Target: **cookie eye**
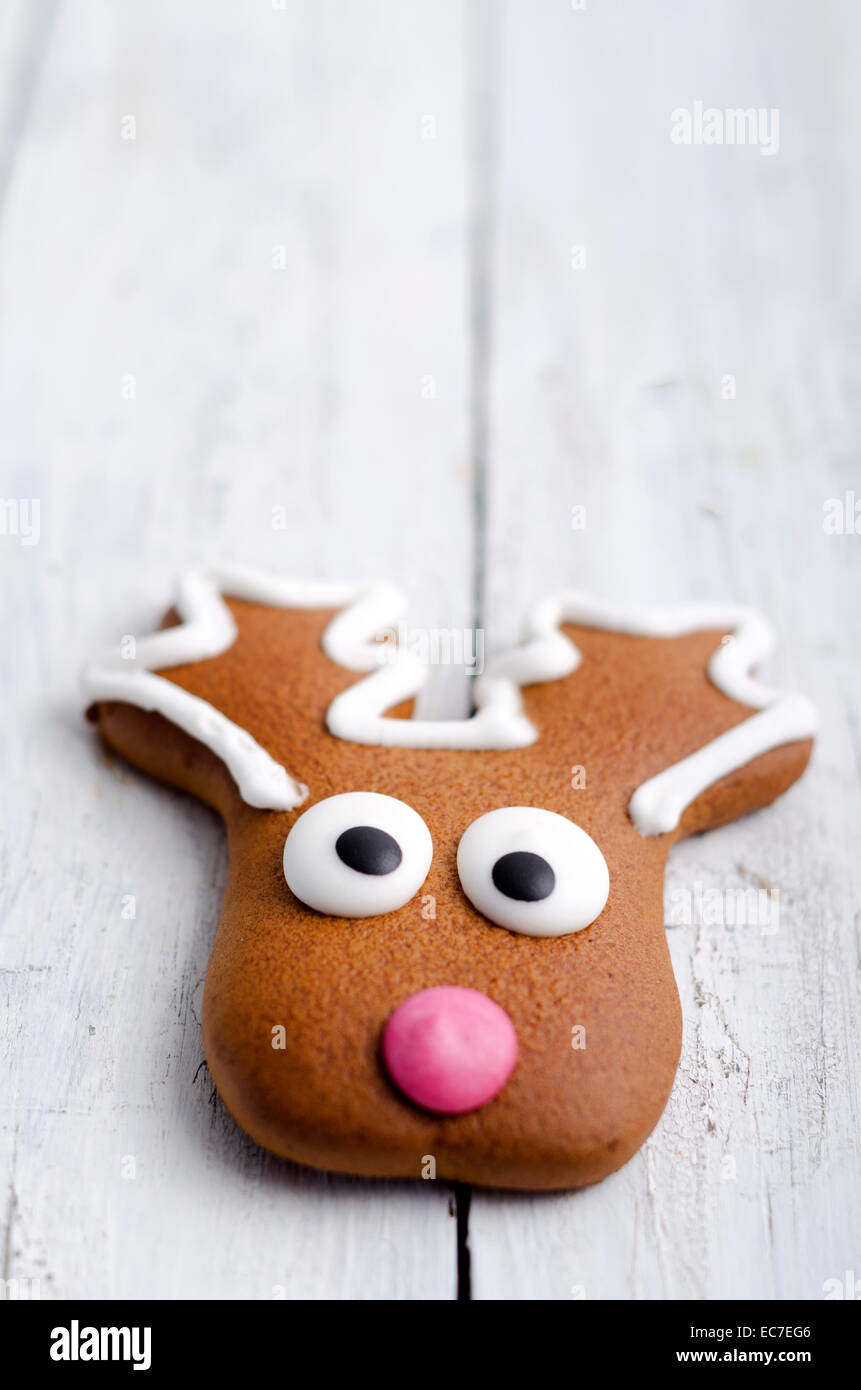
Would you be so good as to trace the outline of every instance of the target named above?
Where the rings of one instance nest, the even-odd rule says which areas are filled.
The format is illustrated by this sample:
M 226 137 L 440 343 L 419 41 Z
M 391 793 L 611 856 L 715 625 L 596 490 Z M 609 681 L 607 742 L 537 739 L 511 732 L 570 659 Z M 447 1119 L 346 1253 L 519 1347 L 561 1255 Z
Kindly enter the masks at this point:
M 365 792 L 339 794 L 314 804 L 297 819 L 285 841 L 283 861 L 285 878 L 292 892 L 306 905 L 326 915 L 355 918 L 380 915 L 403 906 L 419 890 L 430 868 L 433 850 L 430 833 L 420 815 L 408 805 L 387 795 Z
M 609 872 L 603 855 L 592 837 L 565 817 L 543 809 L 527 807 L 507 807 L 488 812 L 470 825 L 461 839 L 456 857 L 462 888 L 476 909 L 495 924 L 526 935 L 554 937 L 578 931 L 591 924 L 603 910 L 609 894 Z

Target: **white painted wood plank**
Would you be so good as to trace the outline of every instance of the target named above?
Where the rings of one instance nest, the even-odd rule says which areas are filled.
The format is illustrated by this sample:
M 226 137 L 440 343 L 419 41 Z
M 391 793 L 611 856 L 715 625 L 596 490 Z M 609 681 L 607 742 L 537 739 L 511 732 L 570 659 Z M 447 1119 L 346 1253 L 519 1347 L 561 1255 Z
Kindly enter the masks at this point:
M 173 575 L 188 562 L 232 558 L 306 575 L 398 575 L 412 594 L 415 623 L 467 622 L 473 565 L 467 457 L 465 83 L 461 4 L 210 4 L 118 6 L 104 2 L 63 4 L 15 161 L 0 231 L 0 490 L 5 498 L 41 499 L 40 544 L 0 537 L 5 616 L 4 705 L 16 733 L 4 746 L 2 913 L 3 1053 L 14 1079 L 1 1100 L 6 1278 L 39 1278 L 43 1296 L 449 1298 L 455 1290 L 455 1224 L 442 1186 L 357 1183 L 301 1171 L 262 1154 L 228 1119 L 202 1067 L 198 1005 L 224 877 L 223 837 L 209 813 L 101 756 L 82 718 L 75 678 L 82 660 L 124 631 L 143 631 L 168 603 Z M 121 916 L 126 896 L 136 898 L 136 920 Z
M 0 217 L 6 190 L 9 186 L 31 104 L 37 90 L 57 8 L 57 0 L 8 0 L 0 9 Z
M 547 586 L 570 583 L 629 600 L 733 596 L 762 608 L 778 626 L 783 646 L 769 667 L 776 680 L 808 691 L 822 711 L 822 731 L 813 767 L 800 784 L 770 810 L 677 850 L 667 887 L 776 885 L 780 888 L 780 930 L 678 927 L 669 935 L 685 1018 L 684 1053 L 674 1094 L 655 1135 L 624 1170 L 589 1192 L 543 1197 L 474 1194 L 470 1226 L 474 1296 L 485 1299 L 822 1297 L 824 1281 L 860 1267 L 859 1131 L 858 842 L 859 537 L 822 534 L 823 500 L 857 484 L 857 94 L 861 16 L 845 5 L 589 5 L 587 9 L 512 0 L 495 9 L 499 53 L 493 266 L 486 577 L 489 626 L 497 641 L 511 637 L 525 603 Z M 680 147 L 670 141 L 670 112 L 699 100 L 710 106 L 780 107 L 781 149 L 772 157 L 750 148 Z M 570 507 L 586 507 L 586 530 L 571 530 Z M 585 267 L 572 270 L 571 247 L 585 247 Z M 735 400 L 720 394 L 727 375 L 737 379 Z

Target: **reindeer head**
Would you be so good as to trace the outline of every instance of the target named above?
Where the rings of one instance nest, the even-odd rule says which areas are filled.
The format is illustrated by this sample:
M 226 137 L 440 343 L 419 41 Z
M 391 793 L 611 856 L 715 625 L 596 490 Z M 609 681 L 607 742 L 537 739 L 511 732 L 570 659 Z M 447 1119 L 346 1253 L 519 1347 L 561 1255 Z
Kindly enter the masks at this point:
M 139 642 L 131 660 L 111 655 L 85 673 L 94 716 L 106 741 L 138 766 L 215 806 L 228 825 L 230 872 L 204 998 L 203 1039 L 210 1070 L 231 1113 L 254 1138 L 277 1153 L 315 1166 L 367 1175 L 417 1176 L 432 1157 L 439 1177 L 525 1188 L 578 1186 L 598 1180 L 630 1158 L 657 1122 L 670 1091 L 680 1051 L 680 1010 L 663 928 L 662 881 L 667 853 L 676 840 L 771 802 L 801 774 L 809 755 L 814 716 L 806 700 L 769 691 L 748 674 L 769 647 L 768 629 L 745 609 L 706 605 L 628 611 L 565 593 L 535 609 L 523 645 L 492 662 L 478 682 L 475 714 L 463 721 L 430 722 L 408 717 L 425 671 L 408 652 L 381 662 L 377 636 L 399 616 L 399 595 L 387 586 L 300 585 L 232 568 L 186 575 L 168 627 Z

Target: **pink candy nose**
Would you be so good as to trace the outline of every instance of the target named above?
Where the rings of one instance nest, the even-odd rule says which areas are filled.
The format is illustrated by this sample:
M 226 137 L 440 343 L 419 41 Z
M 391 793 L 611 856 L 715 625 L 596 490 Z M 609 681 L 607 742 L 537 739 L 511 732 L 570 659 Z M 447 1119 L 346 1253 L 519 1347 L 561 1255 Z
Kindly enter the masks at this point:
M 472 989 L 446 986 L 427 989 L 408 997 L 391 1013 L 382 1034 L 382 1054 L 389 1075 L 400 1091 L 419 1106 L 439 1114 L 459 1114 L 476 1109 L 494 1098 L 506 1084 L 515 1066 L 518 1046 L 516 1031 L 506 1012 L 488 997 Z

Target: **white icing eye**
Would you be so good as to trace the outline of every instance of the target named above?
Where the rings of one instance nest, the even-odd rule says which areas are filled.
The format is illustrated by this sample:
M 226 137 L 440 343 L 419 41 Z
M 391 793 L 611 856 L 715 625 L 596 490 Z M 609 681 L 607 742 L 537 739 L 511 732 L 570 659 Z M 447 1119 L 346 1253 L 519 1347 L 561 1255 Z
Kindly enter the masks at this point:
M 333 796 L 313 805 L 298 818 L 286 838 L 283 860 L 285 878 L 292 892 L 306 905 L 326 915 L 355 918 L 377 916 L 402 907 L 419 890 L 430 868 L 433 850 L 431 835 L 419 814 L 402 801 L 378 793 L 352 792 Z
M 603 910 L 609 894 L 609 875 L 606 861 L 597 844 L 586 832 L 565 817 L 543 809 L 527 807 L 508 807 L 490 811 L 471 824 L 461 838 L 457 855 L 458 874 L 464 891 L 477 910 L 497 925 L 526 935 L 553 937 L 576 932 L 591 924 Z

